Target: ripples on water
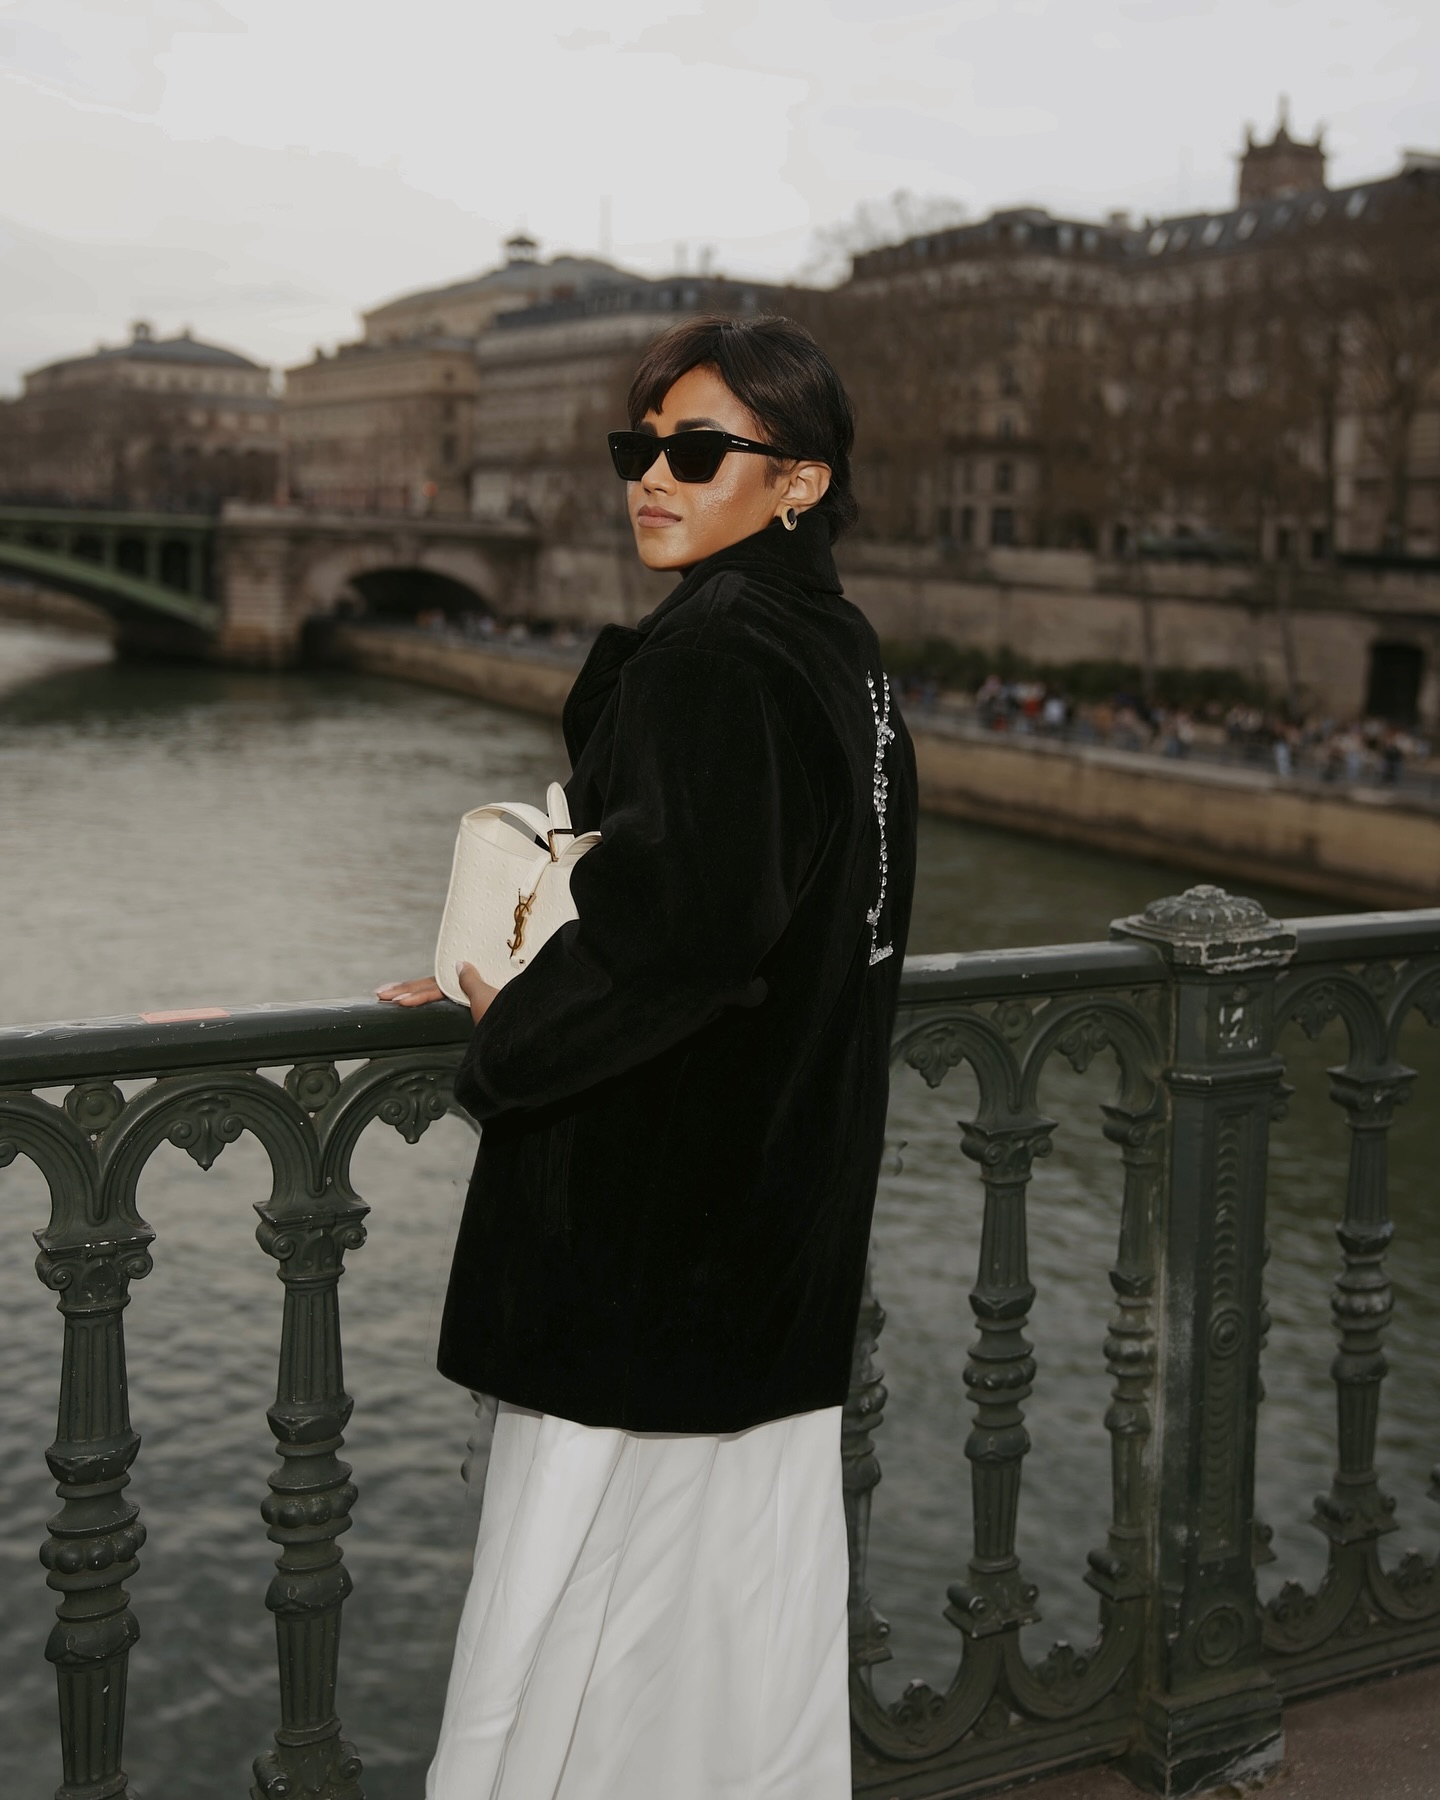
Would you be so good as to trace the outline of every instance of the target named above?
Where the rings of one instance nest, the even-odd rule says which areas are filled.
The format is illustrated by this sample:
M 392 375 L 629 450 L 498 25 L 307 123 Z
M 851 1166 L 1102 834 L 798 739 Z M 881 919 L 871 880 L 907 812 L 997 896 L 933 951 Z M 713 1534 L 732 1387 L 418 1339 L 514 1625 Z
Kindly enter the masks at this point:
M 426 970 L 458 813 L 497 792 L 537 798 L 565 761 L 555 726 L 456 697 L 354 676 L 276 676 L 98 662 L 99 649 L 37 630 L 0 626 L 0 1023 L 204 1004 L 368 993 L 378 981 Z M 133 1656 L 127 1761 L 146 1800 L 247 1791 L 250 1758 L 271 1741 L 275 1687 L 272 1621 L 262 1605 L 272 1555 L 257 1509 L 273 1459 L 263 1410 L 272 1397 L 282 1293 L 254 1239 L 251 1203 L 269 1189 L 262 1151 L 243 1139 L 204 1177 L 178 1149 L 155 1157 L 140 1188 L 141 1210 L 158 1232 L 154 1267 L 127 1314 L 134 1423 L 145 1439 L 134 1482 L 151 1534 L 132 1593 L 144 1634 Z M 458 1121 L 442 1120 L 414 1149 L 376 1127 L 355 1159 L 371 1233 L 342 1283 L 347 1385 L 357 1402 L 348 1442 L 362 1496 L 344 1549 L 357 1586 L 345 1614 L 340 1711 L 365 1760 L 371 1800 L 412 1800 L 421 1793 L 467 1570 L 475 1513 L 457 1474 L 471 1418 L 468 1398 L 432 1371 L 439 1302 L 474 1141 Z M 974 1087 L 958 1072 L 933 1093 L 908 1074 L 896 1082 L 891 1137 L 907 1146 L 877 1201 L 874 1278 L 888 1317 L 879 1355 L 892 1397 L 876 1442 L 886 1475 L 876 1493 L 871 1568 L 877 1605 L 892 1620 L 895 1660 L 878 1673 L 887 1693 L 915 1674 L 943 1683 L 954 1663 L 957 1636 L 941 1617 L 947 1583 L 962 1576 L 970 1529 L 963 1368 L 980 1212 L 979 1184 L 957 1145 Z M 1109 1066 L 1076 1077 L 1063 1064 L 1048 1075 L 1042 1101 L 1061 1127 L 1031 1192 L 1037 1379 L 1021 1517 L 1021 1551 L 1041 1587 L 1045 1621 L 1027 1640 L 1087 1639 L 1095 1617 L 1083 1553 L 1103 1541 L 1109 1498 L 1102 1347 L 1120 1194 L 1120 1161 L 1096 1129 Z M 1274 1324 L 1267 1356 L 1259 1496 L 1280 1556 L 1264 1579 L 1318 1571 L 1323 1544 L 1302 1522 L 1333 1458 L 1328 1301 L 1344 1172 L 1344 1126 L 1324 1098 L 1323 1070 L 1341 1048 L 1298 1041 L 1291 1078 L 1301 1090 L 1274 1138 L 1269 1286 Z M 40 1452 L 52 1435 L 60 1332 L 51 1297 L 33 1277 L 31 1233 L 46 1215 L 39 1177 L 22 1162 L 0 1178 L 0 1566 L 0 1783 L 7 1794 L 42 1796 L 57 1782 L 53 1673 L 40 1653 L 53 1615 L 35 1552 L 55 1501 Z M 1173 871 L 930 819 L 924 823 L 913 950 L 969 949 L 1102 938 L 1110 920 L 1185 882 Z M 1422 1491 L 1436 1448 L 1426 1337 L 1440 1291 L 1433 1179 L 1437 1060 L 1421 1029 L 1405 1052 L 1422 1077 L 1396 1131 L 1397 1311 L 1382 1439 L 1388 1481 L 1410 1526 L 1389 1542 L 1433 1541 Z M 1296 899 L 1259 893 L 1272 910 L 1307 911 Z

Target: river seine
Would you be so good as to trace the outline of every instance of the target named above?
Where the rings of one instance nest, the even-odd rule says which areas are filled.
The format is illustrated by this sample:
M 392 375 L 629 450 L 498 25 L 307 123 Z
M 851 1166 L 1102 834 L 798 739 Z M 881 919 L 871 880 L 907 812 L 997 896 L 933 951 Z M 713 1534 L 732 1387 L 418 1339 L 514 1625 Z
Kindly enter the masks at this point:
M 565 761 L 555 726 L 458 697 L 340 673 L 272 676 L 110 662 L 102 645 L 29 626 L 0 625 L 0 1024 L 235 1002 L 355 995 L 427 968 L 458 814 L 488 797 L 538 797 Z M 150 1536 L 131 1595 L 144 1633 L 132 1657 L 126 1763 L 143 1800 L 244 1794 L 276 1720 L 273 1628 L 262 1603 L 272 1555 L 258 1511 L 273 1456 L 263 1411 L 273 1392 L 281 1297 L 271 1263 L 254 1245 L 252 1202 L 269 1191 L 263 1153 L 247 1138 L 203 1176 L 179 1150 L 155 1157 L 141 1186 L 140 1207 L 157 1232 L 154 1273 L 135 1288 L 127 1318 L 133 1421 L 145 1440 L 133 1480 Z M 370 1236 L 342 1283 L 347 1386 L 357 1402 L 347 1445 L 361 1496 L 344 1548 L 356 1587 L 345 1614 L 339 1710 L 364 1760 L 370 1800 L 419 1800 L 475 1531 L 475 1505 L 457 1475 L 472 1417 L 469 1398 L 433 1373 L 432 1340 L 474 1138 L 448 1118 L 412 1149 L 377 1125 L 356 1155 L 356 1183 L 371 1205 Z M 870 1563 L 876 1606 L 892 1621 L 895 1656 L 876 1676 L 887 1696 L 916 1674 L 943 1686 L 959 1649 L 943 1613 L 946 1584 L 963 1576 L 970 1524 L 963 1368 L 979 1216 L 978 1184 L 957 1143 L 973 1090 L 957 1075 L 932 1094 L 907 1073 L 892 1102 L 893 1155 L 878 1201 L 873 1275 L 888 1318 L 879 1353 L 888 1385 Z M 1109 1496 L 1102 1345 L 1118 1214 L 1119 1160 L 1096 1128 L 1111 1074 L 1099 1062 L 1081 1079 L 1061 1064 L 1044 1092 L 1060 1130 L 1031 1194 L 1037 1376 L 1019 1538 L 1045 1617 L 1026 1637 L 1036 1655 L 1058 1634 L 1083 1645 L 1095 1619 L 1084 1554 L 1103 1540 Z M 1297 1096 L 1273 1140 L 1269 1287 L 1274 1323 L 1266 1356 L 1259 1499 L 1278 1553 L 1262 1581 L 1318 1577 L 1324 1544 L 1303 1521 L 1330 1472 L 1334 1425 L 1328 1304 L 1346 1156 L 1345 1128 L 1323 1085 L 1340 1045 L 1287 1039 Z M 41 1654 L 53 1614 L 36 1553 L 55 1503 L 42 1452 L 53 1434 L 60 1337 L 53 1297 L 34 1279 L 31 1234 L 47 1216 L 43 1183 L 23 1160 L 0 1177 L 0 1792 L 38 1800 L 59 1782 L 53 1672 Z M 1191 878 L 1142 863 L 927 819 L 913 951 L 965 950 L 1104 937 L 1109 923 Z M 1404 1525 L 1386 1547 L 1434 1549 L 1440 1513 L 1422 1495 L 1437 1456 L 1432 1352 L 1440 1313 L 1440 1234 L 1434 1178 L 1440 1057 L 1418 1023 L 1402 1051 L 1421 1078 L 1395 1133 L 1396 1313 L 1381 1435 L 1382 1469 Z M 1318 910 L 1291 897 L 1259 893 L 1273 913 Z

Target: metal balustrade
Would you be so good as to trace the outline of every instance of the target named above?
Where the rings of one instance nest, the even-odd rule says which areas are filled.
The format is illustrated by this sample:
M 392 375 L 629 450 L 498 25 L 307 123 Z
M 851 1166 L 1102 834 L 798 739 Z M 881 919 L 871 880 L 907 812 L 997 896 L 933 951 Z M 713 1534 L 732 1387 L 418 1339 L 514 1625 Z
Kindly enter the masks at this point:
M 841 1457 L 851 1556 L 851 1687 L 856 1794 L 933 1800 L 1088 1761 L 1117 1760 L 1142 1787 L 1173 1796 L 1265 1774 L 1282 1751 L 1282 1699 L 1440 1657 L 1440 1579 L 1434 1562 L 1413 1554 L 1387 1570 L 1377 1546 L 1398 1518 L 1374 1468 L 1389 1318 L 1386 1133 L 1415 1076 L 1395 1058 L 1397 1033 L 1413 1012 L 1440 1026 L 1440 910 L 1276 924 L 1256 904 L 1201 887 L 1116 925 L 1110 943 L 908 960 L 895 1039 L 897 1081 L 913 1071 L 933 1088 L 966 1063 L 980 1094 L 959 1146 L 978 1167 L 984 1202 L 968 1366 L 974 1541 L 967 1571 L 945 1589 L 958 1652 L 944 1692 L 916 1682 L 889 1704 L 877 1695 L 873 1670 L 892 1654 L 866 1571 L 886 1393 L 876 1358 L 885 1314 L 868 1288 L 860 1313 Z M 362 1800 L 363 1769 L 335 1711 L 341 1613 L 350 1585 L 340 1547 L 357 1489 L 340 1454 L 352 1404 L 343 1387 L 337 1287 L 346 1253 L 364 1244 L 367 1207 L 350 1182 L 350 1159 L 364 1127 L 379 1118 L 412 1143 L 444 1111 L 469 1020 L 455 1007 L 403 1010 L 357 1001 L 155 1022 L 116 1020 L 0 1030 L 0 1166 L 28 1156 L 47 1179 L 53 1205 L 36 1266 L 64 1318 L 57 1438 L 46 1454 L 61 1502 L 41 1557 L 60 1602 L 46 1653 L 58 1675 L 63 1800 L 106 1800 L 130 1791 L 122 1765 L 127 1654 L 138 1632 L 129 1594 L 145 1532 L 127 1488 L 139 1443 L 128 1416 L 123 1317 L 132 1285 L 150 1270 L 153 1233 L 136 1208 L 136 1184 L 152 1152 L 168 1141 L 204 1167 L 247 1130 L 265 1146 L 274 1176 L 256 1234 L 284 1282 L 277 1393 L 268 1415 L 279 1456 L 261 1511 L 279 1557 L 266 1600 L 276 1621 L 280 1707 L 273 1745 L 256 1757 L 253 1800 Z M 1037 1101 L 1041 1074 L 1054 1057 L 1081 1071 L 1103 1056 L 1116 1074 L 1099 1126 L 1119 1155 L 1121 1206 L 1105 1357 L 1110 1380 L 1111 1522 L 1085 1569 L 1098 1606 L 1094 1644 L 1028 1659 L 1021 1641 L 1042 1603 L 1015 1545 L 1035 1361 L 1028 1337 L 1027 1184 L 1056 1129 Z M 1277 1042 L 1287 1025 L 1315 1034 L 1339 1018 L 1350 1047 L 1330 1090 L 1352 1132 L 1335 1293 L 1337 1434 L 1334 1482 L 1315 1507 L 1330 1563 L 1314 1593 L 1290 1581 L 1262 1605 L 1254 1571 L 1269 1554 L 1252 1499 L 1262 1357 L 1267 1137 L 1287 1093 Z

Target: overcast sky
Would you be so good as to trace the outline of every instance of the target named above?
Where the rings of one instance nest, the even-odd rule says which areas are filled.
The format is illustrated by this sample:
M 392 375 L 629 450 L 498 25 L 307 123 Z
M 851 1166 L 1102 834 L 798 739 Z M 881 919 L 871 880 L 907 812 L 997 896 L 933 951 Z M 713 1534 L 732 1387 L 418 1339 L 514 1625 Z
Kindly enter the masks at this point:
M 523 225 L 551 252 L 597 250 L 607 209 L 614 258 L 646 273 L 665 273 L 710 245 L 722 271 L 784 278 L 808 266 L 819 230 L 896 191 L 953 199 L 972 215 L 1023 202 L 1081 216 L 1228 205 L 1246 120 L 1268 133 L 1284 92 L 1297 135 L 1324 123 L 1336 185 L 1393 172 L 1402 147 L 1440 148 L 1440 4 L 1435 0 L 620 0 L 37 0 L 0 0 L 0 393 L 14 390 L 19 369 L 124 337 L 130 319 L 146 316 L 166 335 L 181 326 L 280 366 L 355 334 L 357 310 L 414 287 L 461 278 L 494 262 L 502 237 Z

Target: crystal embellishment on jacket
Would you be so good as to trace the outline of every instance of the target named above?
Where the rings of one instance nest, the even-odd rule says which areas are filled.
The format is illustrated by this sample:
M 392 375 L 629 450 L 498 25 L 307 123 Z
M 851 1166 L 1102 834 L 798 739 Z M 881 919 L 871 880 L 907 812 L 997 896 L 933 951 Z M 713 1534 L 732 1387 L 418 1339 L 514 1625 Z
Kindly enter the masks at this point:
M 888 677 L 882 673 L 881 682 L 882 701 L 872 677 L 867 674 L 866 680 L 876 732 L 876 747 L 873 777 L 873 802 L 879 825 L 880 855 L 879 889 L 875 905 L 866 915 L 871 931 L 870 966 L 874 966 L 892 955 L 893 944 L 880 945 L 878 941 L 881 920 L 887 898 L 888 878 L 888 848 L 886 830 L 888 795 L 888 778 L 885 771 L 886 749 L 896 734 L 890 723 L 891 695 Z

